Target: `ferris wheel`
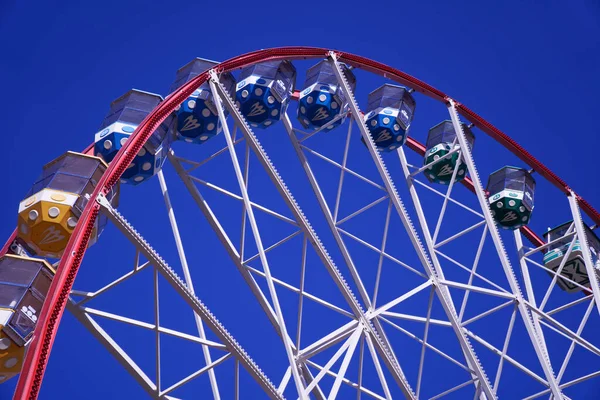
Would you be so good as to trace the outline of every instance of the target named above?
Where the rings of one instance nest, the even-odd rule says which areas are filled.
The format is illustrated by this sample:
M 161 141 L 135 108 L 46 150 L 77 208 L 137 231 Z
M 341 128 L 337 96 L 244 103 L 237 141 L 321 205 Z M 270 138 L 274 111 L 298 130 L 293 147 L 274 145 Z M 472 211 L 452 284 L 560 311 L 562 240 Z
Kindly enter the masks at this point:
M 358 55 L 318 48 L 291 47 L 255 51 L 220 63 L 198 58 L 179 69 L 167 97 L 133 88 L 112 102 L 89 147 L 80 152 L 71 149 L 42 167 L 42 174 L 19 204 L 17 228 L 0 253 L 0 381 L 17 383 L 14 399 L 37 399 L 59 324 L 66 309 L 116 361 L 132 379 L 150 399 L 216 398 L 295 398 L 304 399 L 573 398 L 600 374 L 600 327 L 599 240 L 595 233 L 600 214 L 566 183 L 512 139 L 464 105 L 426 83 L 396 69 Z M 556 218 L 539 222 L 555 228 L 536 232 L 536 213 Z M 74 343 L 78 354 L 87 349 Z

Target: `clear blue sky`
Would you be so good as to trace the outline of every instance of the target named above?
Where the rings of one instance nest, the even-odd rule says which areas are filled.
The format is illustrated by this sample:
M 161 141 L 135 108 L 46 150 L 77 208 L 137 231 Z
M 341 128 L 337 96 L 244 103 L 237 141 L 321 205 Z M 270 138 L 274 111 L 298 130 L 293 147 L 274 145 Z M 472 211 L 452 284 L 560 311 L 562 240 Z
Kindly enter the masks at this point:
M 292 45 L 318 46 L 343 50 L 375 59 L 403 70 L 453 96 L 502 129 L 563 178 L 595 207 L 600 208 L 596 168 L 600 140 L 596 104 L 600 87 L 600 3 L 596 0 L 560 2 L 509 1 L 505 2 L 345 2 L 184 2 L 113 1 L 91 2 L 21 2 L 6 0 L 0 2 L 0 59 L 2 141 L 5 154 L 0 163 L 5 178 L 0 203 L 0 237 L 8 237 L 13 230 L 18 204 L 45 164 L 67 150 L 81 150 L 90 143 L 111 101 L 133 87 L 165 95 L 177 69 L 196 56 L 220 61 L 256 49 Z M 65 315 L 40 398 L 143 398 L 144 393 L 71 316 Z M 280 363 L 282 351 L 268 326 L 259 332 L 244 333 L 251 319 L 230 314 L 222 318 L 253 356 L 261 350 L 261 334 L 274 340 L 269 349 L 279 352 L 273 359 Z M 206 279 L 199 285 L 211 307 L 229 314 L 237 298 L 246 289 L 230 262 L 225 267 L 239 287 L 230 287 L 226 296 Z M 566 201 L 561 198 L 561 218 L 555 218 L 549 205 L 536 216 L 535 227 L 538 232 L 562 222 Z M 125 189 L 123 197 L 142 199 L 151 194 L 159 202 L 156 179 L 151 188 Z M 282 372 L 269 365 L 271 358 L 266 354 L 256 356 L 277 382 Z M 0 386 L 0 399 L 9 398 L 17 379 Z M 139 219 L 149 236 L 161 237 L 143 217 Z M 589 388 L 573 392 L 576 398 L 590 398 Z M 135 213 L 135 204 L 130 200 L 124 200 L 125 212 Z M 96 259 L 88 262 L 100 268 L 109 268 Z M 183 362 L 172 354 L 168 362 Z M 538 201 L 550 203 L 554 200 L 538 197 Z M 249 313 L 261 317 L 255 306 Z M 175 257 L 172 246 L 167 255 Z M 211 277 L 200 271 L 198 277 Z M 507 391 L 502 398 L 512 398 Z

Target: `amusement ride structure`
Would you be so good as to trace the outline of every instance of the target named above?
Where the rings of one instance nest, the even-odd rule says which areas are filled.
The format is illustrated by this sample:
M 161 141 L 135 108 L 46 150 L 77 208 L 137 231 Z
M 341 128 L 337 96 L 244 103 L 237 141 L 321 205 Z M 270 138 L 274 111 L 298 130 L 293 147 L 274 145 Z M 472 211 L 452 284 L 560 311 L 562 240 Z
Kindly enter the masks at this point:
M 573 398 L 571 392 L 600 374 L 600 338 L 592 332 L 600 321 L 599 240 L 594 231 L 600 214 L 568 185 L 511 138 L 455 99 L 406 73 L 364 57 L 319 48 L 291 47 L 256 51 L 219 63 L 197 58 L 180 69 L 167 97 L 134 89 L 115 99 L 94 137 L 94 143 L 80 153 L 70 151 L 47 163 L 18 208 L 17 226 L 0 253 L 0 381 L 17 382 L 14 399 L 37 399 L 62 314 L 66 309 L 100 342 L 151 398 L 249 398 L 298 399 L 397 398 Z M 220 321 L 237 317 L 212 312 L 194 287 L 193 274 L 222 289 L 222 302 L 235 302 L 236 296 L 218 270 L 234 270 L 262 312 L 247 329 L 265 325 L 278 339 L 275 344 Z M 148 300 L 155 320 L 100 310 L 88 303 L 109 296 L 118 286 L 151 272 L 154 291 Z M 95 289 L 81 289 L 75 276 L 107 236 L 135 249 L 134 267 L 113 278 L 124 250 L 111 250 L 110 261 Z M 102 325 L 101 318 L 154 333 L 155 370 L 148 373 Z M 145 233 L 118 205 L 157 180 L 165 213 L 142 201 L 138 207 L 146 218 L 162 213 L 168 217 L 168 230 Z M 161 342 L 166 336 L 197 345 L 197 351 L 180 356 L 202 361 L 201 367 L 170 382 L 161 361 Z M 167 186 L 167 165 L 189 195 L 188 210 L 174 208 Z M 169 287 L 187 309 L 169 308 L 167 314 L 159 301 L 159 283 Z M 556 228 L 536 233 L 529 224 L 536 216 L 535 205 L 558 219 L 543 222 Z M 193 333 L 165 326 L 170 315 L 195 322 Z M 169 263 L 161 253 L 166 242 L 176 244 L 177 257 Z M 204 255 L 194 262 L 187 246 L 198 247 Z M 207 392 L 184 390 L 202 379 Z M 209 236 L 216 239 L 220 248 L 203 245 Z M 488 177 L 480 176 L 481 165 L 492 166 Z M 186 223 L 199 230 L 194 234 L 180 226 Z M 273 355 L 256 354 L 269 348 Z

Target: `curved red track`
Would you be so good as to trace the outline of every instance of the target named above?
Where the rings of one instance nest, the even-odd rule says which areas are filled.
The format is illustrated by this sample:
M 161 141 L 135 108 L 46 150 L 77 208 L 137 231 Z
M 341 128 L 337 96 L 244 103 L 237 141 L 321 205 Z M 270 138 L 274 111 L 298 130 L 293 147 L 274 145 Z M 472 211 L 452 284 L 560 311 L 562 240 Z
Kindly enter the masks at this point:
M 14 399 L 28 399 L 35 400 L 38 396 L 50 352 L 55 338 L 55 334 L 80 265 L 86 250 L 99 209 L 97 201 L 90 201 L 83 212 L 67 246 L 48 294 L 25 359 L 23 369 L 16 388 Z M 119 180 L 126 168 L 153 132 L 179 104 L 185 100 L 198 87 L 208 80 L 208 73 L 204 72 L 187 83 L 170 95 L 146 117 L 119 152 L 98 184 L 92 196 L 93 200 L 101 193 L 107 193 Z M 561 179 L 511 138 L 465 106 L 456 101 L 458 112 L 476 126 L 501 144 L 547 180 L 566 194 L 570 194 L 571 188 Z M 369 71 L 410 87 L 434 99 L 447 103 L 450 97 L 424 82 L 396 69 L 361 56 L 336 51 L 339 60 L 358 68 Z M 219 71 L 232 71 L 251 64 L 268 60 L 291 59 L 323 58 L 328 56 L 330 50 L 320 48 L 300 47 L 287 47 L 256 51 L 225 61 L 217 66 Z M 596 224 L 600 224 L 600 215 L 587 201 L 576 195 L 581 208 Z M 524 233 L 534 242 L 540 239 L 527 228 Z M 408 146 L 419 152 L 423 146 L 412 140 Z M 8 248 L 5 244 L 2 253 Z

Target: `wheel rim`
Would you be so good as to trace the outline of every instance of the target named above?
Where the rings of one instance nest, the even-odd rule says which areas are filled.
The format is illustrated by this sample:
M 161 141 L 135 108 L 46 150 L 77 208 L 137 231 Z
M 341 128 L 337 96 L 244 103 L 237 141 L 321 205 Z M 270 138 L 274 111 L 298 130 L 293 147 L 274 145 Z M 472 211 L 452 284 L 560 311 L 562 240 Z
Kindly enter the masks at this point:
M 30 392 L 36 394 L 39 389 L 49 350 L 48 342 L 52 342 L 55 329 L 55 323 L 59 320 L 64 308 L 64 293 L 69 293 L 72 287 L 72 283 L 86 248 L 90 228 L 100 208 L 96 203 L 90 202 L 84 213 L 68 246 L 68 250 L 65 254 L 72 255 L 65 257 L 61 260 L 62 276 L 57 275 L 51 290 L 54 295 L 51 300 L 44 307 L 42 314 L 50 324 L 37 324 L 36 337 L 47 339 L 34 341 L 26 360 L 27 369 L 25 369 L 18 388 L 21 394 Z M 457 120 L 459 112 L 495 139 L 515 153 L 519 158 L 524 159 L 538 172 L 545 178 L 565 192 L 571 195 L 571 211 L 577 217 L 580 208 L 596 221 L 598 220 L 598 214 L 589 204 L 570 191 L 569 187 L 561 180 L 508 137 L 486 122 L 461 104 L 456 104 L 447 96 L 426 84 L 398 71 L 364 58 L 343 53 L 333 53 L 334 58 L 356 66 L 360 66 L 371 72 L 376 71 L 380 74 L 385 74 L 401 83 L 408 84 L 417 91 L 438 100 L 451 104 L 451 116 Z M 560 390 L 556 376 L 556 372 L 552 370 L 551 361 L 545 361 L 548 357 L 548 351 L 539 333 L 540 324 L 537 320 L 541 317 L 552 323 L 558 322 L 548 316 L 544 316 L 536 306 L 527 301 L 527 297 L 531 288 L 527 287 L 523 293 L 518 286 L 520 281 L 515 275 L 514 271 L 520 267 L 523 274 L 527 269 L 527 260 L 521 259 L 516 263 L 510 261 L 507 255 L 503 255 L 503 244 L 495 226 L 484 219 L 484 223 L 478 226 L 492 231 L 492 238 L 497 248 L 497 252 L 509 283 L 511 296 L 516 297 L 519 305 L 512 318 L 518 312 L 529 330 L 528 335 L 536 351 L 541 366 L 545 373 L 545 377 L 535 374 L 537 380 L 542 379 L 555 394 Z M 129 141 L 113 162 L 102 180 L 92 198 L 94 198 L 118 181 L 120 175 L 131 160 L 130 154 L 136 154 L 152 132 L 153 128 L 159 125 L 174 108 L 191 94 L 195 88 L 208 78 L 207 74 L 203 74 L 187 84 L 175 94 L 166 99 L 140 126 L 133 135 L 133 140 Z M 379 357 L 383 358 L 383 364 L 387 365 L 388 373 L 392 375 L 394 384 L 403 388 L 402 393 L 408 397 L 418 394 L 422 373 L 419 372 L 416 385 L 407 381 L 404 374 L 395 361 L 396 356 L 392 353 L 386 354 L 387 338 L 377 334 L 382 321 L 388 323 L 384 320 L 378 321 L 376 317 L 372 327 L 367 326 L 344 333 L 341 337 L 346 340 L 344 351 L 348 348 L 352 350 L 345 353 L 340 352 L 340 357 L 344 354 L 350 355 L 363 345 L 358 346 L 363 340 L 362 328 L 375 330 L 367 334 L 366 345 L 372 352 L 380 351 Z M 285 48 L 261 51 L 252 53 L 224 62 L 217 67 L 217 71 L 230 71 L 241 67 L 245 65 L 268 59 L 281 59 L 322 58 L 330 55 L 329 51 L 322 49 L 300 48 Z M 438 276 L 441 266 L 436 266 L 437 253 L 433 248 L 435 239 L 431 240 L 424 239 L 428 245 L 415 244 L 415 252 L 424 254 L 422 263 L 431 268 L 430 277 L 430 283 L 426 285 L 413 287 L 419 291 L 435 286 L 440 302 L 444 303 L 444 298 L 449 295 L 450 287 L 459 288 L 456 282 L 446 282 Z M 487 382 L 483 384 L 473 384 L 475 394 L 479 391 L 486 393 L 489 398 L 495 395 L 494 382 L 486 378 L 483 365 L 478 360 L 474 351 L 470 354 L 471 341 L 476 335 L 471 335 L 462 327 L 455 327 L 456 336 L 465 338 L 462 343 L 462 352 L 466 360 L 464 366 L 469 364 L 469 368 L 475 371 L 474 375 L 479 382 Z M 402 199 L 414 205 L 419 203 L 419 196 L 409 190 L 409 195 L 401 199 L 399 194 L 394 194 L 394 184 L 385 183 L 387 170 L 384 163 L 370 147 L 373 161 L 379 169 L 380 177 L 383 181 L 383 185 L 393 207 L 389 207 L 388 215 L 394 212 L 402 219 L 402 214 L 405 213 Z M 362 319 L 364 323 L 366 313 L 361 307 L 372 302 L 365 290 L 361 288 L 360 280 L 353 276 L 355 288 L 358 292 L 358 296 L 351 296 L 347 293 L 343 294 L 347 299 L 356 319 Z M 426 225 L 417 214 L 417 218 L 412 218 L 420 223 L 413 233 L 410 228 L 405 228 L 416 242 L 420 242 L 420 238 Z M 266 153 L 261 150 L 261 146 L 258 142 L 250 145 L 258 158 L 263 158 L 263 163 L 267 163 Z M 350 232 L 341 232 L 334 227 L 330 229 L 342 253 L 344 253 L 344 245 L 340 245 L 341 234 L 345 235 Z M 294 205 L 282 181 L 275 183 L 279 191 L 283 192 L 293 212 Z M 295 133 L 292 129 L 291 124 L 284 119 L 284 123 L 296 148 L 301 146 L 298 140 L 294 143 Z M 590 351 L 594 352 L 595 348 L 583 339 L 580 334 L 575 335 L 576 342 L 582 346 L 587 346 Z M 471 184 L 480 201 L 482 197 L 481 183 L 476 178 L 474 184 Z M 403 152 L 400 152 L 400 163 L 403 167 L 404 173 L 408 174 L 408 163 L 404 157 Z M 296 211 L 294 218 L 298 225 L 306 225 L 307 221 L 302 223 L 302 212 Z M 409 140 L 408 147 L 419 151 L 423 150 L 415 140 Z M 325 264 L 333 263 L 327 260 L 327 256 L 324 248 L 319 250 L 319 245 L 315 244 L 318 253 L 320 251 Z M 353 275 L 350 257 L 342 255 L 345 265 L 350 268 L 349 276 Z M 485 293 L 482 289 L 480 293 L 502 298 L 503 289 L 498 288 L 495 293 Z M 467 164 L 471 163 L 469 170 L 470 174 L 477 176 L 476 168 L 474 167 L 473 160 L 469 161 L 467 156 Z M 306 232 L 309 226 L 305 226 L 303 234 L 309 237 L 308 242 L 313 243 L 319 241 Z M 456 308 L 451 302 L 445 305 L 449 314 L 456 312 Z M 293 373 L 297 386 L 301 384 L 302 379 L 299 373 Z M 524 230 L 524 234 L 536 241 L 535 235 L 529 230 Z M 339 286 L 344 286 L 345 279 L 340 276 L 336 278 Z M 169 158 L 175 163 L 181 163 L 173 153 Z M 277 172 L 271 171 L 271 179 L 277 181 Z M 479 211 L 485 217 L 489 217 L 482 206 Z M 330 274 L 335 275 L 336 268 L 330 266 Z M 568 331 L 562 330 L 564 334 L 571 335 L 574 330 Z M 558 324 L 554 324 L 555 329 L 562 329 Z M 432 321 L 427 317 L 426 326 Z M 358 115 L 357 110 L 353 110 L 355 117 Z M 247 142 L 251 136 L 245 136 Z M 59 300 L 63 292 L 63 301 Z M 323 197 L 320 202 L 327 202 Z M 301 153 L 307 149 L 300 148 Z M 282 327 L 281 320 L 277 324 Z M 362 130 L 359 123 L 358 130 Z M 386 201 L 377 199 L 381 203 Z M 508 360 L 505 356 L 501 360 Z M 348 365 L 352 358 L 348 358 Z M 516 238 L 518 245 L 520 239 Z M 342 165 L 344 161 L 337 163 Z M 381 259 L 387 255 L 381 255 Z M 388 311 L 380 311 L 381 314 Z M 339 383 L 333 383 L 335 387 Z M 434 300 L 427 300 L 431 303 Z M 248 135 L 248 131 L 243 134 Z M 434 260 L 429 260 L 433 256 Z M 265 271 L 264 274 L 270 274 Z M 441 287 L 446 289 L 437 289 Z M 431 283 L 435 281 L 435 285 Z

